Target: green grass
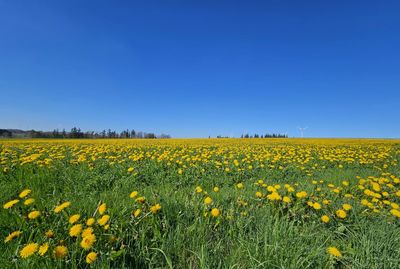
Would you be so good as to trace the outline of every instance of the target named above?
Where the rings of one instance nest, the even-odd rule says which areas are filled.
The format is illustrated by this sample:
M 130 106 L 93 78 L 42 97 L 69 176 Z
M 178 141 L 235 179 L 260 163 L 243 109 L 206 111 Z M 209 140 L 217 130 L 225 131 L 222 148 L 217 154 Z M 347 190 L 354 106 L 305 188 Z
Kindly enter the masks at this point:
M 389 221 L 387 215 L 362 215 L 363 208 L 354 201 L 350 218 L 340 221 L 334 219 L 328 224 L 321 223 L 318 216 L 302 205 L 289 210 L 266 201 L 258 201 L 253 194 L 258 189 L 253 183 L 262 178 L 268 183 L 300 183 L 298 188 L 313 194 L 314 188 L 307 176 L 301 173 L 295 168 L 282 171 L 273 169 L 257 169 L 239 174 L 228 174 L 215 169 L 209 169 L 203 172 L 193 168 L 180 175 L 163 164 L 145 160 L 135 167 L 139 174 L 133 175 L 126 172 L 127 164 L 115 165 L 100 163 L 92 170 L 85 165 L 72 165 L 67 162 L 57 162 L 53 168 L 39 168 L 33 165 L 19 166 L 6 173 L 0 173 L 0 201 L 5 202 L 14 197 L 24 188 L 30 188 L 36 201 L 35 207 L 43 211 L 50 211 L 62 201 L 71 201 L 72 205 L 66 211 L 71 214 L 78 213 L 87 216 L 93 214 L 100 200 L 106 202 L 112 222 L 111 230 L 104 232 L 104 236 L 115 235 L 118 239 L 115 245 L 105 245 L 107 241 L 99 241 L 103 246 L 94 247 L 101 253 L 94 267 L 103 268 L 315 268 L 400 268 L 400 230 L 399 221 Z M 32 239 L 40 237 L 39 233 L 50 228 L 63 235 L 69 244 L 75 246 L 72 239 L 67 239 L 68 224 L 65 216 L 40 218 L 35 225 L 27 226 L 8 210 L 0 209 L 0 234 L 3 239 L 12 231 L 22 226 L 28 231 L 20 238 L 10 243 L 0 242 L 0 263 L 2 268 L 85 268 L 84 253 L 79 247 L 72 248 L 67 261 L 59 262 L 49 258 L 34 257 L 24 261 L 16 255 L 19 247 Z M 356 176 L 381 175 L 379 171 L 370 166 L 355 165 L 341 169 L 334 167 L 317 170 L 311 178 L 338 185 L 344 178 L 351 182 L 349 188 L 352 193 L 358 193 Z M 128 195 L 135 189 L 152 204 L 158 202 L 162 205 L 161 211 L 138 221 L 130 216 L 135 203 Z M 216 207 L 221 208 L 224 217 L 212 218 L 204 216 L 205 207 L 202 202 L 203 196 L 193 191 L 198 184 L 212 195 Z M 343 257 L 337 260 L 325 253 L 328 246 L 336 246 L 342 251 Z M 249 204 L 245 209 L 240 209 L 236 202 L 238 197 L 244 197 Z M 109 256 L 113 248 L 117 251 L 124 246 L 120 256 L 112 260 Z M 235 189 L 235 182 L 245 182 L 244 190 Z M 220 193 L 211 193 L 214 186 L 220 186 Z M 397 167 L 390 172 L 396 175 L 400 172 Z M 241 211 L 247 211 L 247 216 L 240 216 Z M 233 219 L 226 218 L 230 211 Z

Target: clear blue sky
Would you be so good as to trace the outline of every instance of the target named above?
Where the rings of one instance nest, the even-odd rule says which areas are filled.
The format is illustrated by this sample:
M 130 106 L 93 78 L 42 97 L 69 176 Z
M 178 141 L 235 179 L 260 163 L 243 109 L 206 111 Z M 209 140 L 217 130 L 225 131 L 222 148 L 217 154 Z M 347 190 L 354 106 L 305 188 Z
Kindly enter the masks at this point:
M 84 130 L 121 129 L 126 128 L 159 133 L 168 133 L 175 137 L 204 137 L 220 135 L 239 136 L 243 133 L 287 132 L 291 136 L 299 136 L 298 126 L 308 126 L 307 137 L 400 137 L 400 1 L 179 1 L 34 1 L 0 0 L 0 128 L 40 129 L 47 130 L 77 126 Z

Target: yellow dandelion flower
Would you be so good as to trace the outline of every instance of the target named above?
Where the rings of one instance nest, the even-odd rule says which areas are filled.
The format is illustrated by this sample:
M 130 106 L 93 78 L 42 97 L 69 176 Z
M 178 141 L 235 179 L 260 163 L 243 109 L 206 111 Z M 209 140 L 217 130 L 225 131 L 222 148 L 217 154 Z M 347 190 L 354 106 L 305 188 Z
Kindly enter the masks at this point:
M 93 228 L 89 227 L 85 229 L 84 229 L 81 234 L 81 235 L 83 238 L 91 234 L 93 234 Z
M 282 200 L 282 199 L 278 192 L 272 192 L 271 194 L 267 195 L 267 199 L 273 201 Z
M 65 202 L 55 207 L 54 211 L 55 213 L 59 213 L 65 209 L 65 208 L 69 207 L 71 203 L 69 202 Z
M 284 196 L 283 198 L 283 202 L 288 203 L 292 202 L 291 201 L 291 198 L 287 196 Z
M 56 246 L 54 250 L 54 256 L 58 259 L 63 259 L 64 257 L 68 255 L 68 248 L 66 246 L 60 245 L 58 246 Z
M 296 190 L 292 187 L 288 187 L 287 190 L 289 192 L 293 192 Z
M 29 243 L 22 248 L 19 253 L 20 257 L 24 259 L 27 258 L 35 253 L 38 249 L 38 244 L 36 243 Z
M 400 206 L 398 204 L 394 203 L 390 203 L 391 207 L 394 209 L 400 209 Z
M 31 204 L 36 200 L 32 198 L 29 198 L 24 201 L 24 205 L 26 205 L 26 206 Z
M 219 187 L 214 187 L 213 190 L 215 192 L 219 192 Z
M 130 173 L 134 171 L 134 168 L 132 167 L 130 167 L 126 170 Z
M 201 187 L 199 186 L 198 185 L 195 189 L 196 194 L 197 193 L 201 193 L 203 191 Z
M 325 215 L 324 214 L 321 218 L 322 222 L 327 223 L 331 220 L 330 219 L 329 216 Z
M 24 198 L 30 194 L 31 192 L 31 190 L 29 189 L 24 189 L 19 195 L 20 198 Z
M 346 218 L 347 214 L 346 211 L 345 211 L 341 209 L 340 209 L 336 211 L 337 218 L 338 217 L 342 219 Z
M 317 202 L 316 201 L 313 205 L 313 208 L 316 210 L 320 210 L 321 209 L 321 205 Z
M 93 246 L 96 241 L 96 236 L 94 234 L 90 234 L 86 236 L 85 236 L 82 240 L 80 244 L 83 249 L 88 250 Z
M 239 189 L 243 189 L 244 188 L 244 184 L 242 183 L 238 183 L 237 185 L 236 183 L 236 187 Z
M 137 217 L 141 214 L 142 210 L 140 209 L 136 209 L 138 210 L 135 210 L 133 214 L 135 216 L 133 217 Z
M 213 200 L 212 199 L 211 197 L 206 197 L 204 200 L 204 204 L 209 205 L 211 204 Z
M 335 247 L 328 247 L 327 250 L 328 253 L 333 256 L 338 258 L 342 257 L 342 255 L 340 251 Z
M 396 209 L 391 209 L 390 212 L 393 216 L 400 218 L 400 210 Z
M 262 198 L 263 194 L 261 192 L 257 191 L 255 194 L 256 197 L 258 198 Z
M 161 205 L 157 203 L 157 204 L 151 207 L 150 206 L 150 211 L 154 214 L 155 214 L 161 209 Z
M 95 252 L 90 252 L 86 257 L 86 262 L 87 264 L 91 264 L 94 263 L 97 258 L 97 253 Z
M 103 215 L 105 212 L 107 208 L 106 203 L 103 203 L 99 206 L 98 211 L 100 214 L 101 215 Z
M 72 237 L 78 237 L 80 234 L 82 230 L 82 225 L 80 224 L 76 224 L 72 226 L 69 230 L 69 235 Z
M 220 210 L 217 208 L 213 208 L 211 211 L 211 215 L 214 217 L 216 217 L 220 216 Z
M 90 218 L 86 221 L 86 225 L 88 226 L 92 226 L 95 222 L 95 219 L 94 218 Z
M 28 218 L 32 220 L 33 219 L 35 219 L 41 215 L 40 211 L 36 211 L 38 210 L 34 211 L 33 211 L 28 214 Z
M 80 219 L 80 215 L 79 214 L 75 214 L 73 215 L 69 218 L 69 222 L 70 224 L 74 224 L 76 222 Z
M 343 206 L 342 206 L 344 210 L 348 211 L 352 209 L 352 206 L 349 204 L 343 204 Z
M 48 238 L 53 238 L 54 236 L 54 232 L 52 230 L 48 230 L 47 232 L 46 230 L 45 236 Z
M 307 196 L 307 192 L 303 191 L 299 192 L 297 192 L 296 195 L 297 198 L 301 199 L 302 198 L 306 198 Z
M 40 256 L 44 256 L 47 252 L 49 247 L 49 245 L 47 242 L 43 244 L 39 247 L 38 253 Z
M 144 203 L 146 199 L 146 198 L 142 196 L 143 197 L 139 197 L 134 200 L 138 203 Z
M 3 207 L 4 209 L 8 209 L 12 207 L 20 201 L 17 199 L 13 199 L 15 200 L 12 200 L 4 204 Z
M 5 238 L 4 242 L 6 243 L 14 239 L 15 238 L 19 237 L 22 233 L 22 232 L 18 230 L 16 231 L 15 231 L 11 233 Z
M 97 221 L 100 226 L 103 226 L 109 221 L 110 217 L 109 215 L 105 215 L 103 216 Z
M 133 191 L 132 193 L 131 191 L 130 198 L 135 199 L 133 198 L 137 197 L 138 193 L 137 191 Z

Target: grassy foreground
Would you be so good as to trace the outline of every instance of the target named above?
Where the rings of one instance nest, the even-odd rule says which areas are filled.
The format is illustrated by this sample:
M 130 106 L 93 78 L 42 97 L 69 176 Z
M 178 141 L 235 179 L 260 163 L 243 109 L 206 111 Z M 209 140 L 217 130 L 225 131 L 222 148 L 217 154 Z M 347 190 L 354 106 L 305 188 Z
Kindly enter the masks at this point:
M 391 140 L 231 139 L 173 140 L 0 140 L 0 237 L 0 263 L 2 268 L 254 268 L 400 268 L 400 169 L 398 165 L 400 157 L 400 141 Z

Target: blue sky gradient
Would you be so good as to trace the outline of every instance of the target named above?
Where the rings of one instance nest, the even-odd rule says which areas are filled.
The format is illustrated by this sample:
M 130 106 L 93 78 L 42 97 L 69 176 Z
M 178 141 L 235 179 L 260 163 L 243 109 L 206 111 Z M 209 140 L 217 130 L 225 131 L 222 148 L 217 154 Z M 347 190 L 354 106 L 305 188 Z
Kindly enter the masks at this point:
M 10 128 L 52 130 L 77 126 L 85 130 L 115 129 L 119 131 L 126 128 L 159 133 L 168 133 L 175 137 L 204 137 L 220 135 L 239 136 L 243 133 L 280 132 L 299 137 L 298 127 L 308 126 L 306 137 L 400 137 L 400 1 L 145 1 L 0 1 L 0 128 Z

